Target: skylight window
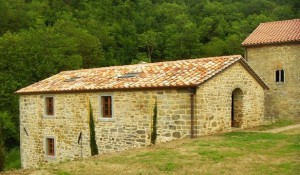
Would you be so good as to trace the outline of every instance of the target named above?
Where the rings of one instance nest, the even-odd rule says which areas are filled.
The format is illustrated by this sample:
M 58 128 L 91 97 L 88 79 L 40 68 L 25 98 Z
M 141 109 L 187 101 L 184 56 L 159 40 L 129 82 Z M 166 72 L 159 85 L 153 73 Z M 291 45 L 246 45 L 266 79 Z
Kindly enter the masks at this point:
M 132 72 L 131 73 L 127 73 L 123 75 L 117 77 L 120 78 L 131 78 L 135 77 L 140 73 Z
M 65 80 L 63 81 L 65 82 L 73 82 L 80 78 L 79 76 L 74 76 L 69 78 Z

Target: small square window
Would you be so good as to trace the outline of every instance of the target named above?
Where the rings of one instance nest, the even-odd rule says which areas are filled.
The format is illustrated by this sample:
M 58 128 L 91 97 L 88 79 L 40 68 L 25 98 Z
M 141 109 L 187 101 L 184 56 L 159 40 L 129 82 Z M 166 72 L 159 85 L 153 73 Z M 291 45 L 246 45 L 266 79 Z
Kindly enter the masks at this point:
M 55 156 L 55 142 L 54 138 L 46 138 L 46 155 L 49 156 Z
M 284 82 L 285 80 L 285 74 L 284 70 L 276 70 L 275 73 L 275 81 L 278 82 Z

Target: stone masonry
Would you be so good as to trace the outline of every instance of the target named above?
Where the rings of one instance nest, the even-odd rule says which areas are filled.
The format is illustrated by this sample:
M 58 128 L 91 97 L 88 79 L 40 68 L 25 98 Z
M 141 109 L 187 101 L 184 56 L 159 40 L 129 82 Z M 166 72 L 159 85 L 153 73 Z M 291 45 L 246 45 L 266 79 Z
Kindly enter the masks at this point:
M 232 130 L 231 124 L 232 96 L 233 91 L 237 89 L 241 90 L 242 94 L 242 100 L 241 123 L 239 128 L 249 128 L 257 126 L 262 124 L 263 120 L 264 112 L 264 91 L 254 78 L 239 64 L 237 62 L 235 65 L 220 74 L 216 76 L 211 80 L 205 83 L 198 88 L 197 93 L 197 104 L 196 111 L 197 109 L 198 129 L 198 135 L 206 135 L 210 134 L 223 132 L 227 132 Z
M 115 151 L 121 151 L 131 148 L 145 146 L 150 144 L 151 126 L 155 101 L 157 101 L 158 111 L 158 135 L 157 142 L 159 143 L 190 136 L 191 132 L 191 95 L 188 88 L 168 88 L 170 89 L 125 90 L 98 92 L 67 93 L 45 94 L 20 95 L 20 120 L 21 160 L 23 168 L 35 167 L 42 163 L 49 162 L 56 162 L 81 158 L 90 156 L 89 137 L 89 127 L 88 104 L 91 103 L 95 120 L 96 139 L 100 154 Z M 264 108 L 264 89 L 238 61 L 225 70 L 199 86 L 195 95 L 195 116 L 194 120 L 195 124 L 194 129 L 196 135 L 205 135 L 222 132 L 227 132 L 232 130 L 232 94 L 234 90 L 239 89 L 241 102 L 240 103 L 241 109 L 237 112 L 240 119 L 238 127 L 243 128 L 253 127 L 261 124 L 263 120 Z M 103 120 L 100 116 L 100 104 L 99 100 L 101 95 L 111 95 L 113 98 L 113 118 L 109 120 Z M 44 101 L 44 97 L 50 95 L 54 97 L 54 117 L 50 118 L 43 115 L 45 106 Z M 55 157 L 47 157 L 45 151 L 45 140 L 48 136 L 55 139 Z M 78 143 L 78 138 L 82 131 L 82 140 Z
M 272 119 L 281 118 L 300 119 L 300 70 L 299 72 L 300 64 L 300 44 L 279 44 L 277 45 L 271 45 L 247 47 L 246 50 L 247 60 L 249 63 L 258 74 L 268 85 L 271 89 L 265 94 L 266 102 L 265 106 L 266 110 L 266 119 Z M 285 73 L 285 82 L 275 82 L 275 71 L 279 69 L 283 69 Z

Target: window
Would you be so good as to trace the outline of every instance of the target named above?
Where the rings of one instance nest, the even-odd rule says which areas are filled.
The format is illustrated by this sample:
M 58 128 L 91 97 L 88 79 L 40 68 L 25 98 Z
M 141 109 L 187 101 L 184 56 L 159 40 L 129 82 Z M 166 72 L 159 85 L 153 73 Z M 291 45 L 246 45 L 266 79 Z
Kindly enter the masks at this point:
M 99 120 L 102 121 L 112 121 L 116 120 L 114 118 L 114 98 L 112 94 L 101 94 L 99 98 L 99 113 L 100 115 Z
M 45 100 L 45 112 L 44 112 L 46 116 L 51 117 L 55 116 L 54 115 L 54 97 L 52 96 L 48 96 L 44 98 Z
M 285 80 L 284 70 L 276 70 L 275 75 L 275 81 L 278 82 L 284 82 Z
M 46 138 L 46 155 L 49 156 L 55 156 L 55 142 L 54 138 Z
M 105 118 L 112 118 L 112 97 L 110 96 L 101 96 L 102 113 L 102 117 Z

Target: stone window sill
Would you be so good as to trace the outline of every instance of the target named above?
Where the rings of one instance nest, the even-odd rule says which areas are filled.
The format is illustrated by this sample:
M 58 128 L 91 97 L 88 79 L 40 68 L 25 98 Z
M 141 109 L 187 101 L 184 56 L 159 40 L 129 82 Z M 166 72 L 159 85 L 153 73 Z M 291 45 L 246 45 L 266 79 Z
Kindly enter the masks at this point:
M 109 122 L 114 122 L 116 120 L 113 118 L 106 118 L 100 117 L 99 119 L 100 121 Z
M 45 154 L 45 159 L 48 160 L 56 160 L 56 156 L 46 155 Z
M 285 83 L 283 82 L 276 82 L 276 85 L 283 85 Z
M 53 115 L 48 115 L 44 114 L 42 117 L 45 119 L 55 119 L 55 116 Z

